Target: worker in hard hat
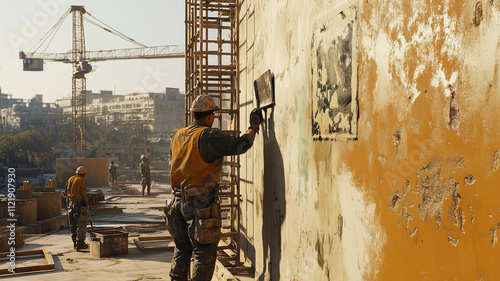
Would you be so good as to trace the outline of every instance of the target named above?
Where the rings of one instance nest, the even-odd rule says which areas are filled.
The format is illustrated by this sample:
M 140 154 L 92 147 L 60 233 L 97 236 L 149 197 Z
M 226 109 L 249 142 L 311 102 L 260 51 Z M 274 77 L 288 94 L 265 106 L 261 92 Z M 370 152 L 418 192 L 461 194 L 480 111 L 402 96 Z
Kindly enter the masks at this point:
M 145 155 L 141 155 L 141 162 L 139 166 L 139 168 L 142 180 L 141 179 L 142 192 L 142 196 L 144 196 L 145 190 L 147 185 L 147 195 L 150 195 L 151 183 L 150 167 L 148 161 L 147 163 L 147 158 Z
M 87 187 L 85 179 L 86 169 L 84 166 L 79 166 L 76 170 L 76 175 L 72 176 L 67 182 L 65 186 L 66 194 L 68 198 L 68 205 L 70 226 L 74 248 L 78 251 L 82 249 L 87 249 L 89 246 L 85 243 L 86 233 L 88 204 L 87 191 Z
M 173 235 L 175 244 L 174 254 L 172 259 L 170 276 L 172 280 L 187 280 L 191 256 L 194 251 L 194 266 L 191 280 L 212 280 L 217 254 L 217 247 L 221 234 L 221 217 L 218 191 L 222 168 L 223 157 L 229 155 L 236 155 L 244 153 L 251 148 L 262 119 L 261 109 L 254 109 L 250 115 L 250 126 L 246 133 L 240 137 L 224 134 L 220 130 L 211 128 L 216 117 L 214 112 L 219 109 L 210 95 L 201 95 L 194 100 L 190 109 L 195 120 L 190 126 L 177 130 L 172 139 L 171 164 L 171 182 L 173 198 L 165 210 L 168 223 L 168 230 Z

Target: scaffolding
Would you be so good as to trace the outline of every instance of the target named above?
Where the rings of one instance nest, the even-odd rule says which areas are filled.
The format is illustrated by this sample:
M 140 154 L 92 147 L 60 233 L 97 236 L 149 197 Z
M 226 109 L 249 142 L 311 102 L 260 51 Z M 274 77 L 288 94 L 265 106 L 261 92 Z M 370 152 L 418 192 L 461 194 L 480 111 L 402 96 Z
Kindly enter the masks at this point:
M 198 95 L 207 94 L 212 96 L 220 109 L 216 113 L 216 119 L 212 127 L 220 129 L 222 132 L 236 136 L 240 135 L 239 120 L 238 26 L 238 7 L 237 0 L 221 0 L 217 1 L 203 0 L 187 0 L 185 11 L 186 34 L 185 38 L 186 94 L 186 125 L 190 124 L 193 120 L 189 109 L 192 102 Z M 219 245 L 218 258 L 225 266 L 240 266 L 240 245 L 239 241 L 240 231 L 240 209 L 239 156 L 226 156 L 223 162 L 223 168 L 220 186 L 221 207 L 223 221 L 222 226 L 222 239 Z

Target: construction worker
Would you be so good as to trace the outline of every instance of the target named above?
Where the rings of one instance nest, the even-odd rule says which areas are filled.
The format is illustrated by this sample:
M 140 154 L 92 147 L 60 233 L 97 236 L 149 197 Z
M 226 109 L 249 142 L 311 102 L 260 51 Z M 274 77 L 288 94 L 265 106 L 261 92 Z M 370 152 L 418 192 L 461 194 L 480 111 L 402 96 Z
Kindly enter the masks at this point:
M 146 185 L 147 187 L 147 195 L 150 195 L 151 183 L 150 169 L 149 164 L 145 155 L 141 155 L 141 162 L 139 166 L 141 176 L 142 180 L 141 179 L 142 192 L 142 196 L 144 196 Z
M 114 164 L 114 162 L 111 162 L 111 164 L 109 168 L 110 175 L 111 177 L 112 185 L 115 186 L 116 186 L 117 182 L 117 168 Z
M 89 246 L 85 242 L 86 234 L 88 203 L 86 182 L 84 178 L 86 174 L 86 168 L 83 166 L 79 166 L 76 170 L 76 175 L 72 176 L 67 182 L 65 186 L 66 194 L 68 198 L 68 205 L 70 226 L 74 248 L 78 251 L 82 249 L 87 249 Z
M 240 137 L 231 136 L 211 127 L 215 119 L 215 112 L 218 108 L 210 95 L 201 95 L 194 100 L 190 109 L 195 120 L 190 126 L 178 130 L 172 138 L 171 165 L 171 182 L 173 198 L 165 210 L 169 231 L 173 235 L 175 244 L 174 254 L 172 259 L 170 276 L 172 280 L 187 280 L 187 276 L 190 266 L 191 255 L 194 253 L 193 281 L 211 280 L 214 271 L 217 254 L 217 245 L 220 239 L 221 231 L 221 217 L 218 191 L 222 168 L 223 157 L 227 155 L 236 155 L 244 153 L 252 146 L 262 120 L 262 114 L 260 109 L 254 109 L 250 115 L 250 126 L 247 132 Z

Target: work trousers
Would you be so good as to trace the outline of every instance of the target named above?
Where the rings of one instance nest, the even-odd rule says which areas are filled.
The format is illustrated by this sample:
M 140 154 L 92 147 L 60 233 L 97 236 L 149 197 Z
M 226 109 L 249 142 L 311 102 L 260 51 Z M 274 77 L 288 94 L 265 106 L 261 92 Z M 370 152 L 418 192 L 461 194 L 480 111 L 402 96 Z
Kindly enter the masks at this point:
M 176 281 L 186 281 L 190 265 L 190 261 L 192 254 L 194 257 L 194 262 L 193 275 L 190 280 L 195 281 L 208 281 L 212 280 L 214 270 L 217 256 L 217 249 L 218 241 L 207 244 L 200 244 L 194 239 L 195 233 L 195 219 L 186 221 L 181 211 L 182 206 L 182 202 L 180 198 L 174 197 L 173 201 L 167 208 L 167 212 L 170 211 L 172 215 L 169 221 L 170 227 L 173 231 L 174 241 L 175 245 L 174 254 L 172 259 L 170 277 Z
M 111 172 L 111 177 L 112 185 L 115 186 L 116 186 L 117 182 L 117 173 L 115 172 Z
M 147 174 L 142 177 L 141 185 L 142 187 L 142 195 L 144 195 L 146 187 L 147 185 L 147 195 L 150 195 L 151 183 L 151 178 L 150 174 Z
M 76 200 L 70 199 L 68 208 L 69 210 L 69 219 L 70 227 L 72 235 L 71 235 L 74 246 L 80 246 L 85 244 L 86 233 L 87 221 L 87 206 L 82 206 L 81 200 Z

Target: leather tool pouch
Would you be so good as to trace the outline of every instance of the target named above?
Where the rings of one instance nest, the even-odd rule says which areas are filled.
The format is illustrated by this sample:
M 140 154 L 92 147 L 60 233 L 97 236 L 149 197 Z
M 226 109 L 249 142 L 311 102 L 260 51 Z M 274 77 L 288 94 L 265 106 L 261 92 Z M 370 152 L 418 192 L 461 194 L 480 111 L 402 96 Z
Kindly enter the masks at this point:
M 216 193 L 208 193 L 202 201 L 206 203 L 202 204 L 194 204 L 200 206 L 196 210 L 196 217 L 194 221 L 194 240 L 201 244 L 205 244 L 216 243 L 220 240 L 221 236 L 221 222 L 220 205 L 218 197 Z
M 194 229 L 195 227 L 194 236 L 194 240 L 201 244 L 206 244 L 215 243 L 219 241 L 221 236 L 221 222 L 220 218 L 216 218 L 202 219 L 196 217 L 194 220 Z

